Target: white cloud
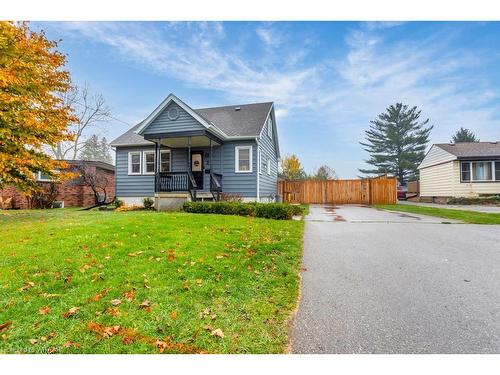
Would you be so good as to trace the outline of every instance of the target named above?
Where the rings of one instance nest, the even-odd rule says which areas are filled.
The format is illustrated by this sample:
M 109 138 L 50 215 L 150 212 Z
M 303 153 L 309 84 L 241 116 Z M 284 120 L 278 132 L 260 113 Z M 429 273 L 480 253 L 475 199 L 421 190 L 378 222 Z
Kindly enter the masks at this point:
M 278 46 L 284 42 L 284 40 L 283 36 L 279 33 L 275 31 L 270 27 L 259 27 L 255 29 L 256 33 L 264 44 L 269 47 L 274 47 Z
M 318 66 L 298 68 L 293 67 L 285 69 L 281 66 L 270 67 L 266 65 L 248 61 L 228 48 L 224 48 L 219 45 L 219 38 L 223 37 L 224 31 L 221 24 L 205 23 L 175 24 L 171 25 L 171 32 L 161 33 L 147 25 L 107 23 L 72 23 L 64 25 L 69 29 L 117 49 L 124 58 L 132 60 L 167 76 L 181 80 L 188 84 L 201 88 L 218 90 L 229 95 L 233 100 L 272 101 L 279 102 L 285 112 L 290 106 L 303 108 L 313 104 L 308 97 L 308 89 L 318 81 Z

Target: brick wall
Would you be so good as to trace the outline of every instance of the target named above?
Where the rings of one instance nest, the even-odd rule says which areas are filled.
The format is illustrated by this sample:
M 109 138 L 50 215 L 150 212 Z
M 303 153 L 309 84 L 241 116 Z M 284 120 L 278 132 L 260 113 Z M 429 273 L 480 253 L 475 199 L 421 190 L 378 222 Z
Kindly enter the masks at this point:
M 94 195 L 92 190 L 89 186 L 85 186 L 81 184 L 78 178 L 77 179 L 58 184 L 58 192 L 56 200 L 59 201 L 64 201 L 64 207 L 85 207 L 92 206 L 95 201 Z M 5 197 L 13 197 L 12 208 L 19 209 L 27 209 L 29 203 L 26 196 L 14 186 L 9 186 L 3 189 L 0 189 L 0 196 Z M 108 201 L 114 198 L 115 194 L 115 189 L 114 172 L 98 167 L 92 166 L 93 170 L 100 174 L 102 174 L 107 178 L 108 182 L 106 189 L 107 197 Z M 49 184 L 49 182 L 38 181 L 39 185 Z

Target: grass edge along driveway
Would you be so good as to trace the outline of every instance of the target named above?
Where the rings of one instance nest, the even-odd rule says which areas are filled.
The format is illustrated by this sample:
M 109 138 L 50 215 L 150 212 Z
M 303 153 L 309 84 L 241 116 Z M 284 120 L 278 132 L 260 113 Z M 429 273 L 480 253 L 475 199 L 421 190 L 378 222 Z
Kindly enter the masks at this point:
M 0 225 L 2 229 L 0 276 L 0 353 L 282 353 L 288 345 L 289 319 L 297 304 L 303 229 L 303 221 L 283 221 L 231 216 L 177 213 L 137 212 L 84 212 L 63 210 L 0 212 Z
M 466 223 L 477 224 L 500 224 L 500 214 L 494 213 L 486 213 L 474 211 L 442 208 L 407 205 L 399 205 L 374 205 L 375 208 L 393 211 L 404 212 L 426 215 L 451 219 L 459 220 Z

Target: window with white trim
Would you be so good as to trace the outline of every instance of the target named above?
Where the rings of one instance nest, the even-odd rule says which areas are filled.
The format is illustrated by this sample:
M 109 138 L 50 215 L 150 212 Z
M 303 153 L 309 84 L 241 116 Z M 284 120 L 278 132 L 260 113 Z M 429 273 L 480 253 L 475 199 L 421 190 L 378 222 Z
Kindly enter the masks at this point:
M 169 150 L 161 150 L 160 153 L 160 172 L 170 172 L 171 170 L 171 151 Z
M 500 161 L 462 161 L 461 164 L 461 182 L 481 182 L 496 181 L 500 181 Z
M 143 154 L 143 174 L 154 174 L 155 172 L 155 151 L 144 151 Z
M 272 140 L 273 130 L 273 123 L 271 117 L 269 117 L 268 120 L 267 127 L 267 131 L 269 138 L 271 138 Z
M 271 175 L 271 160 L 269 157 L 267 160 L 267 174 L 270 175 Z
M 252 146 L 235 146 L 235 173 L 252 173 Z
M 141 173 L 141 152 L 139 151 L 133 151 L 128 153 L 128 174 L 131 175 L 140 175 Z

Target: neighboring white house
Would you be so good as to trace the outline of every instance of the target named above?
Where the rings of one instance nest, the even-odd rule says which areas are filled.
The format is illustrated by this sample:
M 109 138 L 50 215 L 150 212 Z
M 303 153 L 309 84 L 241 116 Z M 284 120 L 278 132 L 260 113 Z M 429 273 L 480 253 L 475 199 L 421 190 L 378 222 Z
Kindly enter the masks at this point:
M 446 144 L 434 144 L 430 149 L 419 166 L 420 178 L 420 197 L 424 199 L 441 200 L 448 197 L 477 197 L 481 195 L 487 195 L 500 194 L 500 142 L 469 142 L 468 143 Z

